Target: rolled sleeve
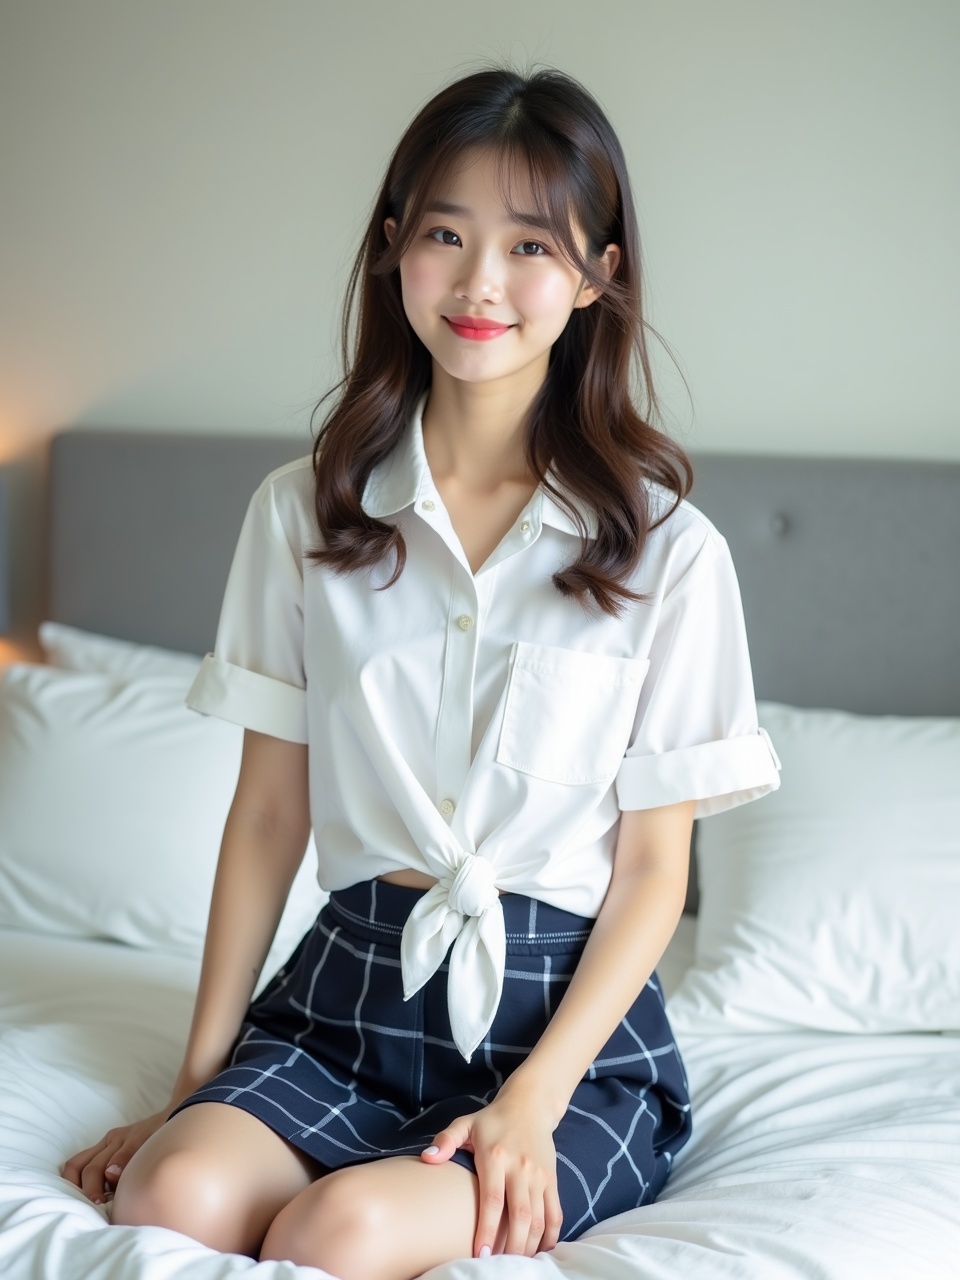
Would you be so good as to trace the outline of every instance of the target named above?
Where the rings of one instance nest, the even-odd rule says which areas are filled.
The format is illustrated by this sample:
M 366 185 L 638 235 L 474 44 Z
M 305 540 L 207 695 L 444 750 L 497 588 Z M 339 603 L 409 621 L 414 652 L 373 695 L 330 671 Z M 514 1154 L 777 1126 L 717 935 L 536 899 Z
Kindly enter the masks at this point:
M 757 733 L 644 757 L 625 757 L 615 782 L 620 810 L 656 807 L 693 799 L 698 800 L 695 817 L 703 817 L 760 797 L 779 786 L 779 762 L 766 731 L 759 727 Z
M 185 705 L 202 714 L 212 715 L 247 728 L 298 743 L 307 743 L 306 681 L 303 658 L 303 575 L 300 532 L 296 518 L 289 510 L 282 520 L 273 481 L 278 472 L 266 477 L 249 502 L 228 577 L 213 652 L 207 654 L 188 694 Z
M 739 586 L 726 540 L 712 530 L 677 585 L 664 596 L 650 655 L 650 668 L 639 700 L 633 735 L 615 780 L 617 800 L 620 810 L 651 808 L 695 799 L 695 817 L 701 818 L 758 798 L 778 788 L 780 763 L 768 734 L 759 725 Z
M 216 716 L 232 723 L 293 742 L 306 744 L 307 740 L 306 690 L 224 661 L 213 654 L 207 654 L 187 696 L 186 706 L 203 714 Z

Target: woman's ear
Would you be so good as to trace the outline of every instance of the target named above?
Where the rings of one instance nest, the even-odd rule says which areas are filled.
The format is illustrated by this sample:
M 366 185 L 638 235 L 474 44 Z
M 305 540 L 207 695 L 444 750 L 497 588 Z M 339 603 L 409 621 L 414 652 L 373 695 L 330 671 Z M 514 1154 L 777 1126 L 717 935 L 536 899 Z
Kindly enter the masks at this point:
M 392 217 L 388 217 L 384 223 L 384 231 L 389 245 L 392 244 L 397 225 L 396 219 Z
M 610 244 L 606 248 L 601 258 L 603 265 L 602 269 L 607 280 L 611 279 L 615 273 L 621 257 L 621 251 L 619 246 L 615 244 Z
M 617 268 L 621 255 L 620 247 L 615 244 L 608 244 L 603 253 L 597 260 L 595 265 L 607 280 L 611 279 Z M 589 284 L 584 277 L 581 288 L 574 305 L 578 307 L 584 307 L 596 300 L 604 292 Z

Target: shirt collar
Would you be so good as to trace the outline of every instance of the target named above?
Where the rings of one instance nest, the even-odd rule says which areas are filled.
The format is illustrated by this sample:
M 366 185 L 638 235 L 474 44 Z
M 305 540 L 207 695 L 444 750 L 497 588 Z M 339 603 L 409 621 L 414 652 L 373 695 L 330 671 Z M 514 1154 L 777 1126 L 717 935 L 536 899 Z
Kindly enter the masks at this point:
M 409 428 L 393 450 L 375 466 L 367 481 L 362 498 L 363 509 L 370 517 L 377 518 L 395 514 L 419 501 L 437 494 L 424 449 L 422 435 L 422 417 L 429 392 L 424 392 L 414 409 Z M 563 532 L 579 537 L 579 531 L 574 520 L 540 484 L 525 513 Z M 597 536 L 598 524 L 594 509 L 572 494 L 551 468 L 548 473 L 549 481 L 573 503 L 583 515 L 588 537 L 593 538 Z

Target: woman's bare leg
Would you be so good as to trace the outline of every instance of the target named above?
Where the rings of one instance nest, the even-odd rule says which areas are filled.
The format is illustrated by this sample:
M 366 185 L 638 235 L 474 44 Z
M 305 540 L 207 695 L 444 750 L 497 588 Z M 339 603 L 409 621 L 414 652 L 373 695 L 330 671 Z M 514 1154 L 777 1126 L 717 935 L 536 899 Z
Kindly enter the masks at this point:
M 414 1155 L 384 1158 L 334 1171 L 300 1192 L 278 1214 L 266 1234 L 260 1253 L 260 1259 L 284 1259 L 321 1268 L 342 1280 L 409 1280 L 434 1266 L 454 1259 L 472 1257 L 478 1217 L 479 1187 L 477 1176 L 454 1161 L 429 1166 Z M 496 1245 L 503 1247 L 502 1226 Z
M 165 1226 L 180 1231 L 217 1250 L 256 1255 L 269 1226 L 285 1205 L 326 1172 L 322 1166 L 298 1150 L 250 1113 L 226 1103 L 194 1103 L 163 1124 L 131 1158 L 117 1185 L 111 1217 L 115 1224 Z

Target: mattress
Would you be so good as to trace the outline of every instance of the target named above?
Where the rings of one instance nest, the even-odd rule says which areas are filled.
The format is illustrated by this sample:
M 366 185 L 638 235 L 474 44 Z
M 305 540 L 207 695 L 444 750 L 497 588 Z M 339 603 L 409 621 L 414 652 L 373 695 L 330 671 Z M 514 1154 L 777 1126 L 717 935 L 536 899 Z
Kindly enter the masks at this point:
M 495 1270 L 498 1280 L 802 1280 L 958 1280 L 960 1268 L 960 1037 L 948 1035 L 850 1035 L 798 1031 L 790 1034 L 684 1035 L 680 1040 L 694 1099 L 695 1131 L 658 1202 L 593 1227 L 579 1239 L 531 1259 L 509 1256 L 450 1263 L 431 1272 L 439 1280 L 471 1280 Z M 57 1171 L 66 1156 L 100 1138 L 109 1127 L 146 1115 L 162 1105 L 180 1063 L 200 962 L 163 953 L 7 930 L 0 935 L 0 1274 L 13 1280 L 130 1280 L 217 1280 L 256 1269 L 257 1280 L 308 1280 L 317 1270 L 217 1253 L 177 1233 L 159 1228 L 116 1227 Z M 659 970 L 668 994 L 692 955 L 693 921 L 685 918 Z

